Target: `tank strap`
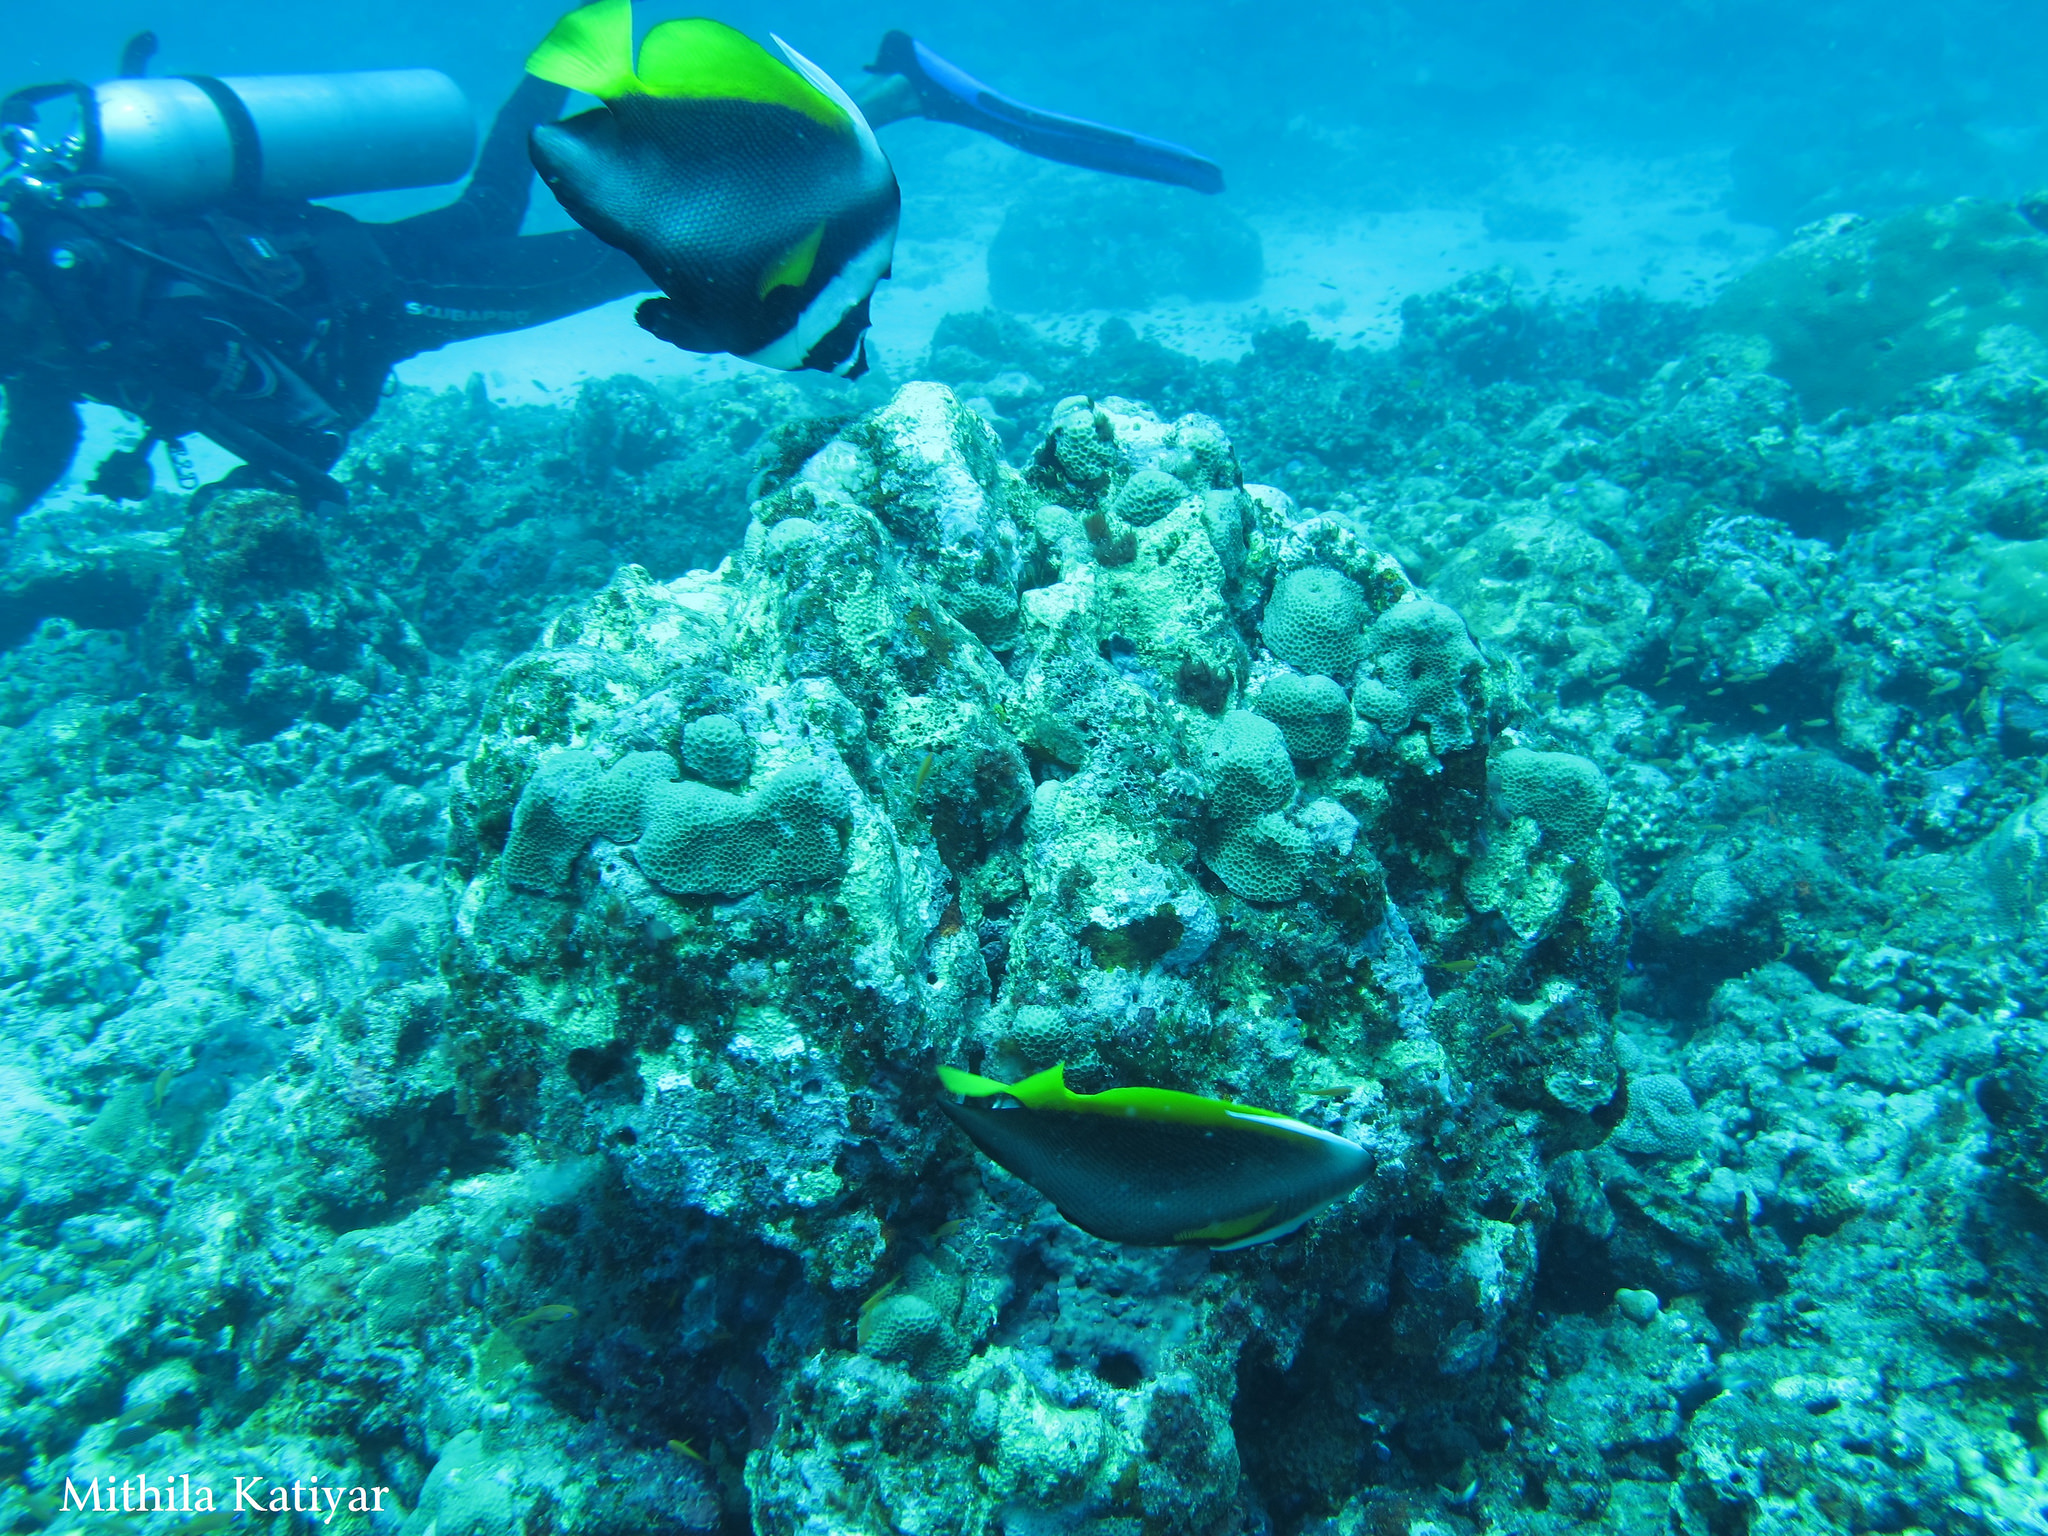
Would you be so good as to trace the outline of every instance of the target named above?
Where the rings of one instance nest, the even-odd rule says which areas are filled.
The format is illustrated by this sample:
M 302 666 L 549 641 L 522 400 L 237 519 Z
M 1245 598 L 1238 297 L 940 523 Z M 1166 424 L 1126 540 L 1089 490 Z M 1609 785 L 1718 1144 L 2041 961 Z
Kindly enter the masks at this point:
M 233 162 L 232 191 L 237 197 L 251 199 L 259 197 L 263 173 L 261 141 L 253 119 L 246 106 L 236 93 L 219 78 L 189 74 L 180 78 L 202 90 L 218 110 L 229 135 Z

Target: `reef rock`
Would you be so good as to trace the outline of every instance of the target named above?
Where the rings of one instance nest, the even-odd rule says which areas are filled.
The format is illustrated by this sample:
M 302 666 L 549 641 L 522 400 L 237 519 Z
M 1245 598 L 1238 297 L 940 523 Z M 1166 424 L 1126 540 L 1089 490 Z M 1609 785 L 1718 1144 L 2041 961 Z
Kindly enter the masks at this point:
M 1242 1519 L 1234 1362 L 1252 1334 L 1290 1357 L 1309 1331 L 1377 1314 L 1423 1369 L 1462 1374 L 1491 1359 L 1532 1279 L 1548 1151 L 1620 1088 L 1609 1039 L 1620 930 L 1599 841 L 1606 785 L 1591 763 L 1502 738 L 1515 698 L 1452 608 L 1424 597 L 1343 517 L 1301 518 L 1278 491 L 1242 484 L 1228 439 L 1205 417 L 1165 421 L 1121 399 L 1061 401 L 1029 471 L 1011 468 L 991 430 L 941 386 L 916 383 L 827 443 L 755 508 L 741 551 L 718 568 L 659 583 L 634 566 L 560 618 L 499 677 L 456 793 L 455 1079 L 472 1122 L 603 1159 L 642 1223 L 704 1233 L 748 1262 L 757 1349 L 804 1355 L 744 1473 L 758 1531 L 822 1531 L 857 1497 L 903 1530 L 995 1531 L 1005 1508 L 1063 1508 L 1160 1532 L 1214 1532 Z M 1065 1225 L 1032 1189 L 978 1161 L 932 1106 L 938 1062 L 1009 1076 L 1060 1062 L 1084 1088 L 1139 1082 L 1247 1099 L 1310 1118 L 1371 1148 L 1374 1176 L 1294 1246 L 1217 1257 L 1118 1249 Z M 910 1435 L 920 1455 L 874 1461 L 863 1448 Z M 1504 1006 L 1522 1023 L 1505 1043 L 1493 1020 Z

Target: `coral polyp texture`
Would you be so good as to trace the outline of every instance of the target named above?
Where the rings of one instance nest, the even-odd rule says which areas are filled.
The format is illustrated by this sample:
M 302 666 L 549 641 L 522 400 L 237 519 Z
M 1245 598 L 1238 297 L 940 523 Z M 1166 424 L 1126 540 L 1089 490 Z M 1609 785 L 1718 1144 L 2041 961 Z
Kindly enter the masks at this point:
M 1112 319 L 1085 346 L 992 312 L 948 317 L 916 383 L 591 381 L 563 405 L 493 403 L 487 388 L 392 397 L 347 460 L 344 510 L 247 488 L 125 506 L 83 495 L 27 514 L 0 572 L 0 881 L 0 1519 L 10 1531 L 226 1529 L 203 1513 L 67 1511 L 64 1490 L 161 1471 L 388 1492 L 378 1536 L 1482 1536 L 2009 1536 L 2042 1524 L 2041 1323 L 2048 1301 L 2048 381 L 2028 360 L 2033 246 L 2014 218 L 1965 206 L 1805 233 L 1710 317 L 1627 294 L 1567 300 L 1494 269 L 1406 303 L 1398 347 L 1343 349 L 1288 325 L 1231 362 L 1199 362 Z M 1214 1113 L 1276 1114 L 1347 1172 L 1291 1235 L 1300 1187 L 1249 1184 L 1231 1141 L 1005 1123 L 1056 1075 L 1083 1108 L 1192 1095 Z M 1200 1213 L 1135 1209 L 1167 1182 Z
M 740 551 L 720 568 L 658 583 L 633 568 L 561 619 L 500 680 L 455 795 L 466 1087 L 499 1128 L 601 1156 L 651 1221 L 714 1228 L 789 1263 L 818 1345 L 747 1473 L 761 1531 L 825 1530 L 860 1487 L 903 1520 L 944 1501 L 946 1530 L 995 1531 L 1019 1499 L 1194 1533 L 1239 1508 L 1228 1364 L 1252 1337 L 1301 1338 L 1325 1308 L 1321 1293 L 1389 1297 L 1414 1357 L 1456 1374 L 1491 1359 L 1533 1278 L 1534 1244 L 1485 1210 L 1498 1189 L 1541 1190 L 1552 1140 L 1532 1133 L 1457 1172 L 1443 1149 L 1480 1132 L 1496 1084 L 1527 1082 L 1530 1125 L 1580 1116 L 1540 1087 L 1565 1069 L 1614 1076 L 1610 1026 L 1619 951 L 1592 826 L 1567 768 L 1533 778 L 1514 763 L 1557 758 L 1496 740 L 1518 708 L 1504 671 L 1486 669 L 1456 613 L 1425 598 L 1342 516 L 1304 519 L 1278 491 L 1239 482 L 1228 438 L 1206 417 L 1167 420 L 1121 398 L 1065 401 L 1030 469 L 1012 469 L 988 427 L 943 387 L 914 383 L 828 444 L 757 507 Z M 1249 1293 L 1221 1265 L 1189 1285 L 1184 1257 L 1123 1252 L 1065 1225 L 1032 1189 L 972 1157 L 934 1105 L 934 1060 L 1012 1072 L 1064 1063 L 1088 1086 L 1151 1083 L 1274 1105 L 1371 1149 L 1373 1173 L 1310 1230 Z M 1506 1079 L 1462 1025 L 1441 1028 L 1419 981 L 1428 959 L 1387 895 L 1392 880 L 1453 892 L 1487 836 L 1489 757 L 1499 751 L 1519 794 L 1595 876 L 1561 886 L 1539 858 L 1496 884 L 1591 938 L 1546 954 L 1509 929 L 1467 943 L 1501 946 L 1537 1027 Z M 1106 1380 L 1097 1347 L 1049 1353 L 1000 1319 L 1017 1280 L 993 1255 L 1021 1238 L 1075 1277 L 1127 1273 L 1118 1325 L 1159 1341 L 1126 1379 Z M 1489 1277 L 1473 1299 L 1401 1289 L 1388 1233 L 1405 1222 L 1441 1230 L 1426 1262 Z M 751 789 L 699 783 L 715 730 L 720 748 L 752 743 Z M 860 1444 L 907 1434 L 913 1420 L 951 1426 L 914 1462 L 873 1461 Z M 1354 736 L 1345 685 L 1364 661 L 1382 730 Z M 946 1225 L 912 1260 L 890 1231 Z M 1109 521 L 1129 530 L 1128 550 L 1102 551 Z M 1340 1101 L 1315 1096 L 1331 1082 L 1366 1084 Z

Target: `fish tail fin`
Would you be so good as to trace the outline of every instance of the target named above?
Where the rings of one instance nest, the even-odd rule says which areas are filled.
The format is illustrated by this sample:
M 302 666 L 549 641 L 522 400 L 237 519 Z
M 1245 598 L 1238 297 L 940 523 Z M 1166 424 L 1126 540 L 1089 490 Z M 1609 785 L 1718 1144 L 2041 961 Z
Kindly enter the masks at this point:
M 645 92 L 634 71 L 632 0 L 595 0 L 565 14 L 525 62 L 527 72 L 545 80 L 607 100 Z

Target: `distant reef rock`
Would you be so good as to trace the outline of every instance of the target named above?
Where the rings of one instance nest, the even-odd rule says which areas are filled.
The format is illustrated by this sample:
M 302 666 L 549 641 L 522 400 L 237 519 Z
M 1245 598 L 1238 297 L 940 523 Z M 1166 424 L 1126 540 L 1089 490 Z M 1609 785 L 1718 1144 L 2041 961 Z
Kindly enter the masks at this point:
M 987 262 L 991 297 L 1004 308 L 1026 311 L 1144 308 L 1170 296 L 1199 301 L 1247 299 L 1257 294 L 1264 276 L 1262 243 L 1257 231 L 1225 202 L 1184 190 L 1105 179 L 1074 187 L 1029 192 L 1011 207 L 990 247 Z
M 2038 372 L 2048 370 L 2048 234 L 2012 203 L 1962 199 L 1870 220 L 1853 214 L 1833 215 L 1798 231 L 1789 246 L 1736 279 L 1707 312 L 1710 329 L 1761 338 L 1766 347 L 1757 365 L 1792 384 L 1809 414 L 1818 418 L 1843 407 L 1872 408 L 1889 402 L 1914 385 L 1986 364 Z

